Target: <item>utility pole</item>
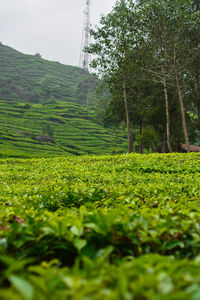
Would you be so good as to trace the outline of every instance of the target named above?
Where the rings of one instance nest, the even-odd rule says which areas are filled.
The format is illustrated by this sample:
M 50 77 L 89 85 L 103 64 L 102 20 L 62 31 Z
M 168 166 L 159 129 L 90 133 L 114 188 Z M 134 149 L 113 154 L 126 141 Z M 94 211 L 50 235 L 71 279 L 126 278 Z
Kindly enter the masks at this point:
M 91 0 L 85 0 L 84 19 L 82 35 L 81 50 L 79 63 L 79 67 L 85 69 L 85 70 L 89 70 L 89 65 L 91 60 L 90 58 L 90 54 L 84 52 L 84 48 L 88 46 L 89 46 L 91 38 L 90 34 L 91 22 L 90 18 Z

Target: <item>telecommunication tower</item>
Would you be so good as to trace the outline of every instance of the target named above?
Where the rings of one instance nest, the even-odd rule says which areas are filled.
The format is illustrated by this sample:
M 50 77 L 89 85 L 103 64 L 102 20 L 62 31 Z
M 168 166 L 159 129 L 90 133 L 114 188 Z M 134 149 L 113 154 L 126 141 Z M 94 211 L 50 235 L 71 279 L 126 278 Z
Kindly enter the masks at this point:
M 81 50 L 79 63 L 79 67 L 83 68 L 84 69 L 88 71 L 91 58 L 90 59 L 90 54 L 84 52 L 84 48 L 88 46 L 90 44 L 91 38 L 90 33 L 91 25 L 90 14 L 91 4 L 91 0 L 85 0 L 84 18 L 83 28 L 82 35 Z

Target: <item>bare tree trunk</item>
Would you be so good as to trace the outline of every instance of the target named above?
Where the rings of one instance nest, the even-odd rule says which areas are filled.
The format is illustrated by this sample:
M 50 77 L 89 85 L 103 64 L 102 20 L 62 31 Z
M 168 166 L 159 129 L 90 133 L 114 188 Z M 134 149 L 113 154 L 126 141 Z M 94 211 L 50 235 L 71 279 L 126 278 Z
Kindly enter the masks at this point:
M 132 144 L 133 144 L 132 140 L 131 139 L 131 133 L 130 122 L 128 108 L 127 98 L 126 91 L 126 83 L 124 78 L 123 80 L 123 90 L 124 102 L 126 115 L 127 131 L 128 147 L 128 153 L 131 153 L 133 148 Z
M 134 152 L 134 125 L 132 122 L 131 131 L 131 147 L 130 151 L 133 152 Z
M 142 135 L 143 129 L 143 122 L 144 121 L 140 120 L 140 135 Z M 143 145 L 140 141 L 139 150 L 140 154 L 143 154 Z
M 166 136 L 166 132 L 165 131 L 162 143 L 162 153 L 163 153 L 167 152 L 165 151 L 166 149 L 165 150 L 166 139 L 165 141 Z
M 197 108 L 198 120 L 198 127 L 200 131 L 200 103 L 198 106 L 197 104 Z
M 199 77 L 198 72 L 196 69 L 194 73 L 195 81 L 194 86 L 195 96 L 195 100 L 197 108 L 198 120 L 198 125 L 200 129 L 200 108 L 199 93 Z
M 164 93 L 165 97 L 165 101 L 166 117 L 166 125 L 167 139 L 167 143 L 169 152 L 173 152 L 170 142 L 170 125 L 169 108 L 168 96 L 166 84 L 166 79 L 164 76 L 163 81 Z
M 187 152 L 190 152 L 190 146 L 188 133 L 186 120 L 184 106 L 181 90 L 179 81 L 178 77 L 178 73 L 176 61 L 176 52 L 174 48 L 174 67 L 176 82 L 177 89 L 179 101 L 180 103 L 181 114 L 182 118 L 182 122 L 184 134 L 186 146 Z

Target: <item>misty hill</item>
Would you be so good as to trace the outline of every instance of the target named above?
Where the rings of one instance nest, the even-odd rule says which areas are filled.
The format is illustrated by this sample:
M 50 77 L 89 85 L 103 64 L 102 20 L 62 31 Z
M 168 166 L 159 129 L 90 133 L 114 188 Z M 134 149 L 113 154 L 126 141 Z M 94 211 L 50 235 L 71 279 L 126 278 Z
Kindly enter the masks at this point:
M 53 98 L 53 99 L 61 101 L 71 101 L 80 104 L 86 104 L 87 100 L 90 102 L 92 98 L 92 92 L 96 85 L 96 77 L 89 75 L 87 71 L 77 67 L 64 65 L 58 62 L 49 61 L 42 59 L 39 53 L 32 55 L 25 55 L 7 46 L 0 44 L 0 93 L 1 97 L 6 97 L 6 99 L 20 100 L 21 101 L 35 103 L 46 102 Z M 89 99 L 86 98 L 89 93 Z
M 96 78 L 89 76 L 88 72 L 77 67 L 63 65 L 59 63 L 45 60 L 38 56 L 25 55 L 7 46 L 0 45 L 0 157 L 35 157 L 40 156 L 73 154 L 77 155 L 86 154 L 105 154 L 110 153 L 114 150 L 117 153 L 126 151 L 126 139 L 123 131 L 116 130 L 102 127 L 97 121 L 93 110 L 91 106 L 86 106 L 86 102 L 92 103 L 94 96 L 93 96 L 96 83 Z

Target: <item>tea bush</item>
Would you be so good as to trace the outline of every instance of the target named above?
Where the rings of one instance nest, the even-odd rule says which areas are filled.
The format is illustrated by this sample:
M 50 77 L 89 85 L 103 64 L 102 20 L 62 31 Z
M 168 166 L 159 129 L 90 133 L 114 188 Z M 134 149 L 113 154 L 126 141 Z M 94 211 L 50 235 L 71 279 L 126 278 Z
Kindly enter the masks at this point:
M 0 299 L 92 299 L 135 299 L 139 300 L 156 299 L 200 299 L 200 154 L 185 154 L 116 155 L 108 156 L 59 157 L 48 159 L 0 159 L 0 206 Z

